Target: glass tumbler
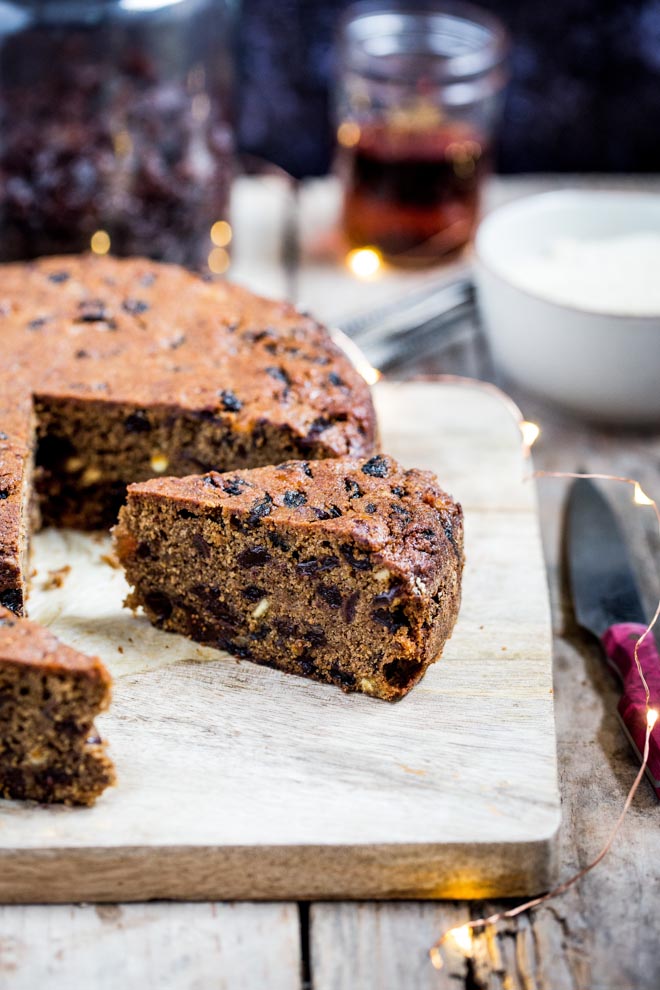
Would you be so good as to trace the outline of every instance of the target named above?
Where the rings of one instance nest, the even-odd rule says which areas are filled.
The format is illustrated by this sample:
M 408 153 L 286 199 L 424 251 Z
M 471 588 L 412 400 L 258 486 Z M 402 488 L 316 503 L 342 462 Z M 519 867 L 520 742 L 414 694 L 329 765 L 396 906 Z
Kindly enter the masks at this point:
M 343 228 L 352 246 L 374 246 L 395 264 L 428 264 L 455 252 L 469 242 L 478 218 L 480 187 L 488 169 L 493 133 L 499 117 L 507 75 L 508 33 L 495 17 L 468 3 L 394 0 L 366 0 L 347 9 L 340 29 L 337 92 L 337 166 L 343 182 Z

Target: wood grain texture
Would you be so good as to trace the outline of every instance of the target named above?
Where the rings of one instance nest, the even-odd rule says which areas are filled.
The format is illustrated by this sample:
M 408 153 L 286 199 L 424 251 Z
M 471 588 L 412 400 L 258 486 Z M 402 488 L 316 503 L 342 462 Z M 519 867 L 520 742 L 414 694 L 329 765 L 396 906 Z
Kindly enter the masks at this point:
M 658 807 L 642 787 L 634 812 L 607 860 L 577 890 L 509 927 L 478 954 L 478 966 L 471 969 L 459 955 L 439 974 L 427 963 L 426 948 L 441 932 L 472 915 L 487 913 L 494 905 L 485 903 L 320 904 L 311 908 L 312 976 L 315 990 L 331 987 L 400 990 L 429 987 L 455 990 L 657 990 L 657 949 L 660 933 L 657 899 L 660 886 Z M 556 705 L 563 814 L 561 876 L 588 861 L 602 832 L 618 815 L 624 790 L 634 775 L 635 765 L 613 714 L 616 692 L 596 647 L 576 631 L 560 582 L 560 528 L 564 483 L 547 481 L 539 486 L 541 517 L 553 601 Z M 582 466 L 640 477 L 644 489 L 660 498 L 660 442 L 659 437 L 590 429 L 562 419 L 521 393 L 518 397 L 527 416 L 540 422 L 544 429 L 535 454 L 537 467 L 571 470 Z M 648 511 L 630 512 L 629 490 L 609 485 L 608 494 L 617 501 L 632 540 L 649 608 L 660 591 L 660 536 Z M 4 977 L 7 987 L 19 987 L 20 969 L 51 958 L 51 944 L 66 952 L 77 944 L 77 928 L 68 908 L 39 908 L 41 930 L 24 953 L 12 959 L 20 965 Z M 660 179 L 563 176 L 495 179 L 488 190 L 491 203 L 559 186 L 614 184 L 660 190 Z M 482 348 L 462 345 L 423 356 L 409 354 L 399 374 L 450 372 L 483 377 L 489 373 Z M 24 926 L 20 916 L 32 907 L 16 906 L 1 912 L 0 933 L 14 934 Z M 246 952 L 272 958 L 256 923 L 244 932 Z M 90 966 L 83 990 L 100 983 L 107 960 L 100 952 Z M 230 986 L 241 986 L 242 965 L 232 970 L 222 966 Z M 280 961 L 270 966 L 268 979 L 257 986 L 278 986 Z M 132 905 L 135 920 L 150 917 L 153 904 Z M 158 964 L 150 955 L 141 966 L 148 988 L 150 968 Z M 245 905 L 246 917 L 261 905 Z M 188 910 L 189 905 L 172 905 L 173 910 Z M 387 939 L 377 938 L 380 929 L 386 930 Z M 358 308 L 352 301 L 342 312 Z
M 295 905 L 189 904 L 154 903 L 137 905 L 27 906 L 0 909 L 0 990 L 33 990 L 41 986 L 54 990 L 206 990 L 301 990 L 298 910 Z
M 474 386 L 425 384 L 380 386 L 376 393 L 384 447 L 405 464 L 432 468 L 465 505 L 467 558 L 461 619 L 443 657 L 410 695 L 394 706 L 235 660 L 158 630 L 122 610 L 122 575 L 102 562 L 103 548 L 86 536 L 58 536 L 79 586 L 65 584 L 61 592 L 35 590 L 33 613 L 75 646 L 97 651 L 117 676 L 113 706 L 100 726 L 111 741 L 120 783 L 91 809 L 41 808 L 6 802 L 0 811 L 0 898 L 15 901 L 147 899 L 491 896 L 542 890 L 554 876 L 558 804 L 548 603 L 533 488 L 525 481 L 517 425 L 499 397 Z M 39 574 L 58 562 L 48 534 L 34 542 Z M 80 540 L 92 549 L 81 555 Z

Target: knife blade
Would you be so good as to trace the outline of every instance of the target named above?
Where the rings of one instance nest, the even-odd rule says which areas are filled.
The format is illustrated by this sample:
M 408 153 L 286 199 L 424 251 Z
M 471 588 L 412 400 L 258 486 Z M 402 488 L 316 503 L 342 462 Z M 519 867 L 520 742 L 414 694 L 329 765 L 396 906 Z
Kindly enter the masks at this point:
M 647 727 L 647 707 L 644 689 L 635 660 L 635 645 L 647 628 L 645 612 L 625 538 L 610 504 L 590 479 L 577 479 L 569 492 L 566 520 L 567 551 L 571 590 L 577 622 L 599 639 L 609 663 L 622 681 L 622 693 L 616 711 L 628 737 L 641 762 Z M 638 649 L 638 657 L 650 691 L 649 707 L 660 708 L 660 657 L 654 637 L 650 633 Z M 660 800 L 660 728 L 656 726 L 651 733 L 647 774 Z

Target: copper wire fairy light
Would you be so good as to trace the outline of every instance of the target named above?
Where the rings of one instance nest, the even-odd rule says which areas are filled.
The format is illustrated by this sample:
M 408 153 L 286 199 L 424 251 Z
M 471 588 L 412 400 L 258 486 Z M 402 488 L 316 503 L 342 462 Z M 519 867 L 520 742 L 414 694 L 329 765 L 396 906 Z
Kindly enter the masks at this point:
M 611 849 L 641 782 L 648 765 L 651 733 L 659 717 L 658 710 L 649 706 L 650 692 L 639 658 L 639 650 L 646 637 L 651 634 L 660 616 L 660 600 L 651 620 L 637 640 L 634 649 L 634 660 L 645 693 L 646 711 L 646 733 L 641 765 L 625 799 L 621 812 L 605 843 L 595 858 L 579 871 L 546 893 L 507 910 L 498 912 L 486 917 L 474 919 L 467 923 L 448 930 L 429 949 L 430 960 L 436 969 L 441 969 L 444 964 L 441 949 L 449 940 L 468 958 L 473 951 L 473 931 L 496 925 L 500 921 L 513 918 L 534 909 L 542 904 L 563 894 L 599 865 Z M 615 481 L 632 485 L 634 504 L 653 507 L 660 532 L 660 509 L 657 502 L 645 493 L 637 479 L 603 473 L 581 473 L 545 471 L 541 470 L 531 474 L 529 478 L 589 479 Z M 532 446 L 541 432 L 537 424 L 524 419 L 514 402 L 504 395 L 510 409 L 514 409 L 522 440 L 522 451 L 525 458 L 530 456 Z M 487 389 L 499 391 L 496 386 L 485 384 Z
M 607 840 L 596 857 L 588 864 L 575 874 L 543 895 L 527 901 L 511 909 L 495 913 L 487 917 L 475 919 L 461 926 L 450 929 L 441 936 L 429 950 L 430 959 L 435 968 L 441 969 L 444 964 L 441 952 L 442 945 L 450 939 L 463 951 L 466 956 L 471 954 L 473 940 L 472 931 L 494 925 L 505 919 L 510 919 L 534 909 L 544 903 L 561 895 L 577 883 L 600 863 L 610 850 L 618 833 L 644 775 L 648 761 L 651 732 L 658 718 L 658 711 L 650 707 L 647 711 L 645 742 L 642 762 L 636 777 L 629 791 L 620 814 Z
M 646 711 L 646 731 L 641 765 L 626 798 L 621 812 L 605 843 L 595 858 L 579 871 L 546 893 L 510 909 L 492 914 L 449 929 L 429 949 L 430 960 L 437 970 L 444 966 L 441 948 L 450 940 L 467 958 L 472 954 L 474 930 L 488 928 L 505 919 L 511 919 L 563 894 L 599 865 L 611 849 L 641 782 L 648 765 L 651 733 L 659 717 L 658 710 L 649 706 L 650 692 L 639 658 L 639 650 L 646 637 L 651 634 L 660 616 L 660 600 L 651 620 L 637 640 L 634 647 L 634 660 L 645 693 Z M 522 454 L 525 460 L 531 456 L 531 448 L 542 432 L 538 424 L 525 419 L 516 403 L 496 385 L 461 376 L 441 375 L 432 378 L 450 384 L 468 384 L 495 395 L 508 409 L 520 429 Z M 656 501 L 646 494 L 637 479 L 604 473 L 586 472 L 557 472 L 539 470 L 529 475 L 524 479 L 543 478 L 578 479 L 585 478 L 625 483 L 633 487 L 633 499 L 636 505 L 653 507 L 660 532 L 660 509 Z M 363 358 L 362 363 L 375 374 L 371 377 L 358 367 L 366 380 L 374 385 L 381 375 L 366 361 L 354 342 L 349 340 L 355 353 L 347 352 L 354 362 L 356 354 Z M 346 350 L 346 336 L 340 331 L 334 331 L 336 342 Z
M 563 894 L 599 865 L 611 849 L 641 782 L 648 765 L 651 733 L 659 717 L 658 710 L 649 706 L 650 692 L 639 658 L 639 650 L 646 637 L 651 634 L 660 617 L 660 601 L 658 601 L 653 617 L 634 645 L 634 660 L 645 693 L 646 711 L 646 730 L 641 766 L 628 792 L 621 812 L 605 843 L 595 858 L 579 871 L 546 893 L 510 909 L 492 914 L 449 929 L 429 949 L 430 960 L 436 969 L 441 969 L 444 963 L 441 951 L 446 942 L 451 941 L 467 958 L 472 954 L 474 930 L 488 928 L 503 920 L 513 918 Z M 468 384 L 493 394 L 506 406 L 516 422 L 521 434 L 521 450 L 525 460 L 531 456 L 531 448 L 542 432 L 538 424 L 525 419 L 516 403 L 496 385 L 461 376 L 441 375 L 432 378 L 450 384 Z M 637 479 L 604 473 L 557 472 L 538 470 L 529 475 L 524 479 L 543 478 L 576 479 L 581 478 L 612 481 L 629 484 L 633 487 L 633 499 L 636 505 L 653 507 L 660 532 L 660 508 L 655 500 L 646 494 Z M 355 362 L 356 354 L 363 358 L 362 364 L 374 374 L 369 375 L 357 364 L 359 370 L 370 384 L 375 384 L 381 375 L 366 360 L 357 346 L 349 339 L 351 350 L 346 347 L 346 336 L 340 331 L 335 331 L 333 336 Z

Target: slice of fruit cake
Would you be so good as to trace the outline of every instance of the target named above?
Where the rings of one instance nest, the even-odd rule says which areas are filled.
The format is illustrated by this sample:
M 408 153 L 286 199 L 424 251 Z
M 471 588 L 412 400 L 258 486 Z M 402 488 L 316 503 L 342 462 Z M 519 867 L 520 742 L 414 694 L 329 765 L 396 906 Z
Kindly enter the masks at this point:
M 47 629 L 0 607 L 0 797 L 85 805 L 91 805 L 105 788 L 114 782 L 114 768 L 94 727 L 94 717 L 109 706 L 111 678 L 100 660 L 80 653 L 62 643 Z
M 367 459 L 341 458 L 313 462 L 297 461 L 256 469 L 179 478 L 162 478 L 131 485 L 114 534 L 117 552 L 133 590 L 126 602 L 131 607 L 141 606 L 153 624 L 268 666 L 392 701 L 405 695 L 440 654 L 455 624 L 459 606 L 463 557 L 463 519 L 461 507 L 441 489 L 431 472 L 404 469 L 390 457 L 379 455 Z

